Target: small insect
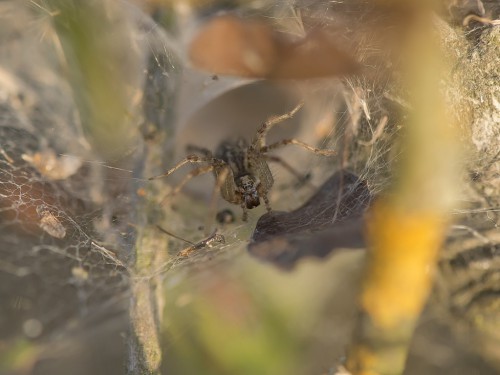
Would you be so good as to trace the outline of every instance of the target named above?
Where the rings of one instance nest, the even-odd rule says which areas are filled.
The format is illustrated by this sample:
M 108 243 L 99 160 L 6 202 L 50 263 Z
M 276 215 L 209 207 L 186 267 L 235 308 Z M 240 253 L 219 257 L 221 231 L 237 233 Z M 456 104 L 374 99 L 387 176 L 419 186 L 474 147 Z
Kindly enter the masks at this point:
M 268 152 L 290 144 L 296 145 L 314 153 L 325 156 L 330 156 L 336 153 L 332 150 L 318 149 L 295 139 L 285 139 L 266 146 L 265 138 L 268 132 L 277 124 L 292 117 L 304 105 L 301 103 L 289 112 L 279 116 L 273 116 L 263 123 L 250 143 L 245 139 L 240 137 L 234 140 L 227 140 L 222 142 L 215 151 L 215 156 L 209 149 L 193 146 L 188 147 L 197 154 L 191 154 L 163 174 L 148 179 L 152 180 L 168 176 L 186 164 L 193 163 L 206 164 L 189 172 L 184 178 L 172 191 L 169 196 L 177 194 L 188 181 L 201 174 L 212 172 L 216 179 L 216 189 L 220 190 L 221 196 L 227 201 L 234 204 L 240 205 L 243 211 L 243 221 L 247 221 L 248 215 L 248 210 L 259 206 L 262 198 L 268 211 L 271 211 L 268 194 L 274 183 L 273 177 L 267 162 L 278 162 L 295 175 L 299 175 L 291 166 L 282 159 L 276 156 L 267 154 Z
M 45 205 L 37 206 L 36 211 L 40 219 L 39 224 L 40 228 L 42 229 L 51 236 L 60 239 L 66 237 L 66 229 L 58 219 L 48 209 Z
M 157 225 L 156 227 L 162 232 L 170 236 L 185 242 L 189 244 L 190 246 L 184 249 L 177 254 L 178 257 L 184 258 L 190 256 L 194 251 L 199 250 L 205 248 L 210 248 L 219 244 L 225 244 L 225 238 L 223 235 L 219 234 L 215 231 L 206 238 L 196 243 L 186 240 L 169 232 L 163 228 Z

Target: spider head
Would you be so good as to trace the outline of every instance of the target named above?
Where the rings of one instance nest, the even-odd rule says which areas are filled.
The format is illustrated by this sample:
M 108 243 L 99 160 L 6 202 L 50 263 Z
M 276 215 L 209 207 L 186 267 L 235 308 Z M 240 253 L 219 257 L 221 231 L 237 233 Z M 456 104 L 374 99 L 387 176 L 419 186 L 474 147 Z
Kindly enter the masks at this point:
M 237 186 L 239 187 L 240 193 L 245 204 L 246 208 L 251 209 L 260 205 L 260 198 L 259 193 L 257 188 L 258 184 L 255 179 L 249 175 L 244 175 L 237 180 Z

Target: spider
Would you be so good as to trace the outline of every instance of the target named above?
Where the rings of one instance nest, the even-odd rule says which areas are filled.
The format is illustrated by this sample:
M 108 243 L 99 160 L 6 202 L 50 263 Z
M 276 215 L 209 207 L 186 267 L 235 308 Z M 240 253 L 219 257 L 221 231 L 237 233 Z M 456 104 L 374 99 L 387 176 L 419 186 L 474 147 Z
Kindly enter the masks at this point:
M 328 156 L 335 154 L 333 150 L 318 149 L 295 139 L 285 139 L 266 146 L 265 138 L 268 132 L 277 124 L 294 116 L 302 107 L 302 102 L 289 112 L 278 116 L 273 116 L 263 123 L 250 143 L 245 139 L 241 137 L 234 140 L 227 140 L 222 142 L 215 151 L 215 155 L 208 149 L 195 146 L 189 146 L 190 150 L 197 153 L 191 154 L 163 174 L 148 179 L 152 180 L 168 176 L 186 164 L 193 163 L 199 163 L 206 164 L 189 172 L 184 178 L 172 191 L 169 196 L 177 194 L 188 181 L 201 174 L 213 172 L 217 182 L 215 188 L 220 190 L 221 197 L 230 203 L 240 205 L 243 211 L 242 221 L 247 221 L 248 215 L 247 210 L 252 209 L 260 205 L 261 199 L 265 202 L 267 212 L 271 211 L 268 194 L 274 182 L 273 177 L 267 162 L 278 162 L 285 168 L 295 175 L 301 177 L 289 164 L 279 157 L 267 154 L 268 152 L 290 144 L 296 145 L 317 154 Z

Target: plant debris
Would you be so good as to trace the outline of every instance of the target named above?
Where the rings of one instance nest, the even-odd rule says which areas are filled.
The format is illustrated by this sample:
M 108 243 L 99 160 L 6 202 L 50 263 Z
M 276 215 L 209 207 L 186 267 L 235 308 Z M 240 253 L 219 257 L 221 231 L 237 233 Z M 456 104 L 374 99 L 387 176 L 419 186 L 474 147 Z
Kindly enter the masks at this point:
M 309 256 L 322 258 L 328 256 L 332 251 L 342 248 L 357 248 L 364 247 L 363 228 L 363 215 L 370 203 L 372 196 L 366 183 L 353 173 L 344 171 L 336 173 L 326 181 L 306 203 L 294 211 L 288 212 L 271 212 L 264 215 L 258 221 L 248 249 L 251 254 L 260 259 L 271 262 L 282 269 L 292 269 L 301 258 Z

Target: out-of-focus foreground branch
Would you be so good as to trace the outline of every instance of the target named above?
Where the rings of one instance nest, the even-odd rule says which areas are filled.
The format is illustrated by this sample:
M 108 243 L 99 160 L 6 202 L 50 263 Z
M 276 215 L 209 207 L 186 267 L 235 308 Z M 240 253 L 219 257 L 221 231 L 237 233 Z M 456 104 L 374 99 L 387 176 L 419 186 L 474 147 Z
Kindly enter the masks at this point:
M 450 67 L 445 64 L 441 47 L 437 42 L 434 15 L 423 5 L 415 5 L 399 15 L 407 19 L 400 23 L 398 32 L 403 35 L 401 53 L 403 77 L 403 89 L 408 92 L 409 109 L 404 122 L 405 127 L 402 144 L 402 156 L 390 190 L 373 205 L 367 219 L 368 258 L 360 300 L 360 310 L 354 342 L 348 354 L 347 369 L 353 374 L 402 374 L 414 329 L 430 293 L 438 257 L 438 252 L 445 238 L 451 210 L 456 204 L 458 174 L 461 155 L 458 146 L 458 127 L 445 105 L 445 100 L 441 84 L 450 73 Z

